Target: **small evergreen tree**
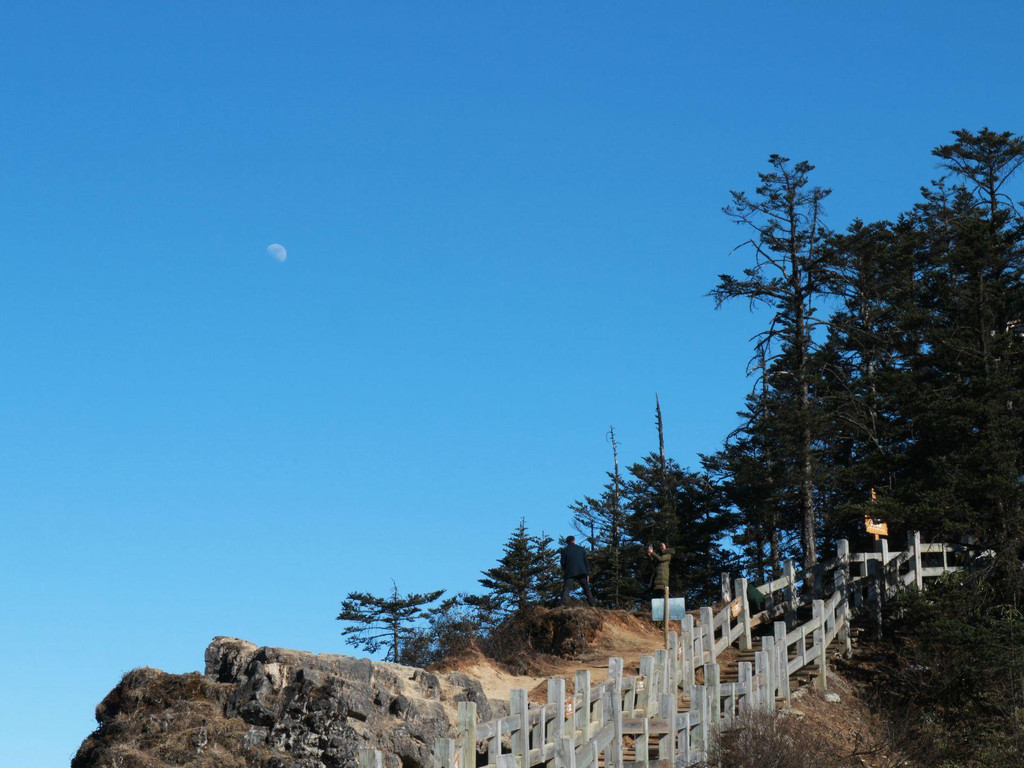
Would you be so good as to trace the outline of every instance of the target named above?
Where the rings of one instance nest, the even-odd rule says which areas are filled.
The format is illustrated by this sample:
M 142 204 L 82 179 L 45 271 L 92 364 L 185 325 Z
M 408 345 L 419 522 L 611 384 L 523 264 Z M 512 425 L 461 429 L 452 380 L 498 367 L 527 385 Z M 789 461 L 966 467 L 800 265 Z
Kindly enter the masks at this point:
M 420 594 L 414 593 L 401 596 L 395 584 L 389 597 L 380 597 L 364 592 L 349 592 L 336 619 L 348 623 L 342 631 L 347 644 L 373 654 L 382 648 L 386 649 L 386 660 L 400 663 L 404 661 L 403 653 L 405 641 L 414 635 L 417 623 L 429 616 L 424 607 L 435 601 L 443 594 L 443 589 Z
M 532 605 L 553 601 L 557 593 L 560 578 L 556 553 L 550 546 L 553 540 L 545 535 L 537 536 L 528 534 L 524 517 L 503 547 L 504 553 L 495 567 L 485 570 L 479 582 L 488 592 L 484 597 L 471 599 L 471 604 L 493 611 L 496 619 L 515 613 L 521 613 Z

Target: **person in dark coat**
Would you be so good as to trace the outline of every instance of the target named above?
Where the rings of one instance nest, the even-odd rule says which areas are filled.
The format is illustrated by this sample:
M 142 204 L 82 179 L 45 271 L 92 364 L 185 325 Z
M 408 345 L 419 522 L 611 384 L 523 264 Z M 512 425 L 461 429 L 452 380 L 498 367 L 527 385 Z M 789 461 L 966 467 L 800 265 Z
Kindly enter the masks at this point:
M 589 574 L 586 557 L 586 549 L 576 544 L 574 536 L 567 536 L 564 548 L 560 552 L 563 577 L 563 585 L 561 602 L 563 606 L 568 604 L 572 582 L 577 582 L 583 589 L 589 604 L 592 608 L 595 604 L 589 581 Z

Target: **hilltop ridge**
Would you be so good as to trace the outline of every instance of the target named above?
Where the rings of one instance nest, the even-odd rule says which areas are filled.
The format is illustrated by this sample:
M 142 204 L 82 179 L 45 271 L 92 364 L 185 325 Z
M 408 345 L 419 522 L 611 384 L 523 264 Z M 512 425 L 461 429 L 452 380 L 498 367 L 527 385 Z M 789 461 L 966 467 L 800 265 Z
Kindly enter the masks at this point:
M 514 688 L 526 688 L 534 701 L 543 701 L 548 677 L 565 677 L 570 691 L 575 670 L 590 669 L 595 684 L 605 678 L 609 656 L 623 657 L 625 668 L 636 670 L 642 657 L 661 643 L 661 630 L 647 619 L 622 611 L 574 608 L 537 611 L 522 628 L 533 651 L 519 658 L 513 667 L 487 657 L 475 648 L 430 670 L 345 656 L 259 646 L 240 638 L 216 637 L 205 651 L 205 672 L 176 675 L 147 667 L 130 671 L 97 707 L 98 729 L 82 743 L 71 768 L 155 768 L 214 764 L 221 768 L 337 768 L 354 765 L 359 747 L 380 749 L 389 768 L 427 768 L 435 738 L 452 735 L 459 701 L 475 701 L 481 722 L 507 713 L 508 694 Z M 833 675 L 829 699 L 814 690 L 802 694 L 788 717 L 799 719 L 808 739 L 826 739 L 847 755 L 869 742 L 877 724 L 848 682 Z

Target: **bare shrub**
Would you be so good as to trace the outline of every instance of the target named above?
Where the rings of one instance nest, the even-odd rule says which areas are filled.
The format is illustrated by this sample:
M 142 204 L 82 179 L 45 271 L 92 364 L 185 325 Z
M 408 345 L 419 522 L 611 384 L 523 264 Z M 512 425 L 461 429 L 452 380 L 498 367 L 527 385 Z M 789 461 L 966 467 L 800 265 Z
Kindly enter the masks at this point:
M 756 711 L 745 714 L 735 728 L 723 734 L 714 746 L 703 768 L 836 768 L 862 764 L 849 761 L 852 756 L 838 754 L 821 736 L 798 719 L 781 712 Z

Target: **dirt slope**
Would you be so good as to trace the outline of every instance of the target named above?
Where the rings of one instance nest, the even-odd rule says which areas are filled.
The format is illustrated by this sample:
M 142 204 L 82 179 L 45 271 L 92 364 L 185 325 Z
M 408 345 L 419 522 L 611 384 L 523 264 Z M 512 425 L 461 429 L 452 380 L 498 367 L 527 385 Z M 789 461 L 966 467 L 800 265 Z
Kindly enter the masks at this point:
M 481 683 L 488 698 L 507 701 L 511 689 L 524 688 L 530 691 L 531 700 L 542 702 L 546 700 L 546 682 L 548 678 L 561 677 L 567 680 L 567 691 L 573 691 L 575 671 L 582 669 L 590 670 L 593 684 L 603 682 L 607 677 L 609 657 L 623 657 L 625 674 L 637 673 L 641 656 L 650 654 L 663 644 L 663 631 L 649 620 L 623 611 L 571 608 L 537 612 L 523 631 L 531 635 L 534 646 L 525 665 L 521 663 L 514 666 L 526 668 L 524 674 L 514 674 L 509 667 L 474 651 L 440 665 L 440 670 L 461 672 Z

